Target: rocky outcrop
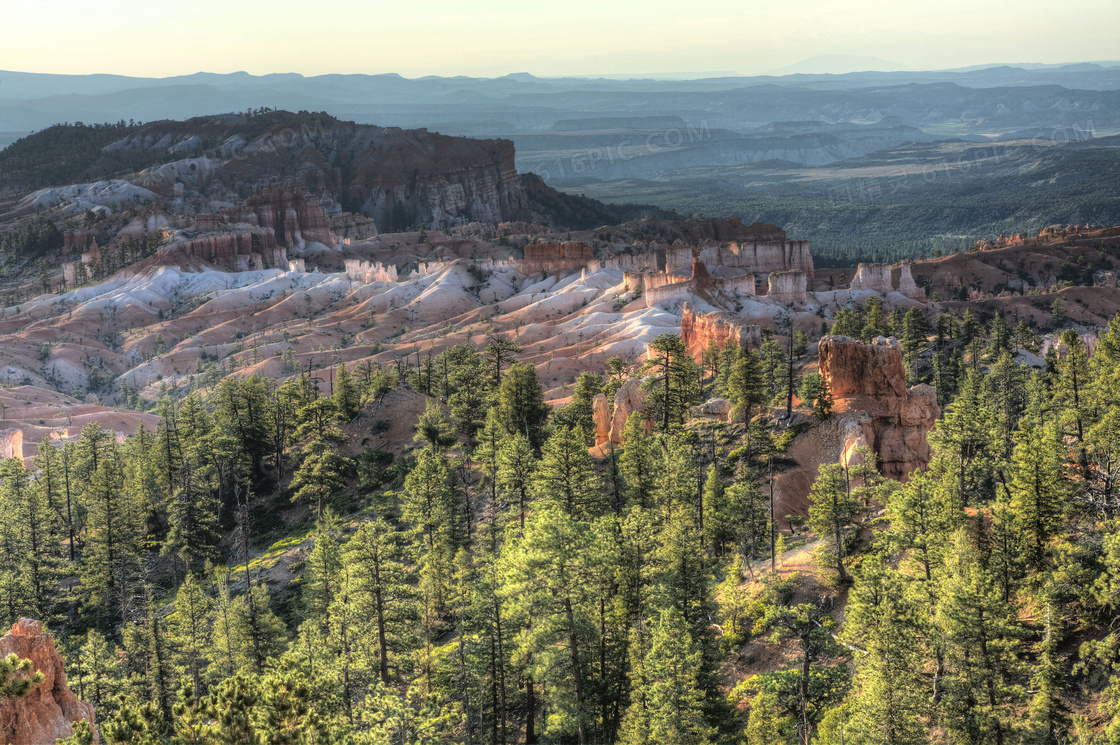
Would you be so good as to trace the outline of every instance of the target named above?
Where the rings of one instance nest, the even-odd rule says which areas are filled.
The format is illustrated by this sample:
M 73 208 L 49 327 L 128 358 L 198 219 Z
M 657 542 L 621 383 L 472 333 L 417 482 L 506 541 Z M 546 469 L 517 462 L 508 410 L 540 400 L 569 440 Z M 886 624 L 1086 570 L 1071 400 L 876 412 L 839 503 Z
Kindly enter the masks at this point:
M 711 266 L 723 266 L 761 274 L 780 271 L 800 271 L 812 276 L 815 269 L 807 241 L 789 241 L 781 240 L 756 242 L 732 242 L 724 246 L 715 246 L 704 249 L 699 257 Z
M 347 212 L 331 217 L 329 223 L 330 230 L 339 241 L 345 244 L 373 239 L 379 235 L 375 221 L 362 215 Z
M 803 304 L 808 303 L 808 275 L 802 271 L 783 271 L 770 273 L 768 279 L 768 291 L 767 296 L 773 301 L 784 305 Z
M 23 458 L 24 440 L 22 429 L 5 429 L 0 431 L 0 459 L 4 460 L 14 457 Z
M 92 244 L 96 243 L 96 233 L 82 229 L 72 229 L 64 231 L 64 250 L 70 253 L 82 253 L 87 251 Z
M 850 286 L 852 290 L 861 290 L 877 292 L 885 294 L 893 291 L 893 287 L 890 264 L 860 263 L 852 280 Z
M 610 441 L 611 419 L 611 408 L 605 394 L 599 393 L 593 398 L 592 407 L 592 412 L 595 429 L 595 441 L 597 446 L 604 444 Z
M 720 398 L 713 398 L 704 403 L 690 408 L 690 415 L 694 418 L 708 419 L 730 424 L 733 405 L 730 401 Z
M 192 235 L 186 231 L 178 238 L 160 249 L 160 256 L 168 257 L 178 253 L 192 259 L 208 262 L 227 269 L 238 271 L 268 267 L 288 268 L 286 249 L 277 246 L 272 228 L 254 227 L 242 224 L 242 228 Z
M 274 187 L 264 189 L 248 198 L 241 207 L 224 209 L 222 213 L 231 223 L 247 223 L 253 226 L 272 230 L 278 245 L 291 249 L 304 249 L 309 240 L 333 246 L 335 239 L 330 229 L 326 213 L 320 204 L 313 201 L 305 191 L 294 187 Z
M 686 302 L 683 309 L 681 324 L 681 339 L 695 361 L 700 361 L 711 343 L 722 351 L 730 345 L 744 348 L 761 346 L 761 332 L 759 326 L 743 324 L 740 320 L 728 315 L 709 313 L 696 313 L 692 306 Z
M 348 259 L 344 261 L 345 273 L 349 280 L 368 284 L 375 282 L 398 282 L 398 271 L 395 265 L 386 266 L 379 262 L 373 262 L 354 259 Z
M 531 217 L 528 196 L 516 170 L 513 141 L 500 139 L 484 140 L 450 137 L 427 132 L 360 127 L 361 133 L 354 145 L 366 140 L 365 147 L 353 154 L 348 165 L 349 181 L 343 188 L 346 193 L 364 196 L 359 212 L 372 218 L 380 228 L 391 232 L 424 225 L 454 225 L 472 222 L 495 223 L 505 220 L 523 220 Z
M 518 271 L 526 275 L 542 272 L 559 272 L 579 270 L 586 267 L 595 258 L 589 244 L 582 242 L 564 242 L 560 243 L 541 243 L 525 245 L 524 258 L 517 262 Z
M 625 441 L 624 432 L 626 423 L 632 413 L 643 411 L 647 394 L 639 389 L 644 379 L 638 378 L 628 378 L 616 392 L 612 414 L 604 394 L 598 394 L 593 401 L 593 414 L 596 437 L 596 448 L 602 452 L 611 445 L 623 445 Z M 647 422 L 646 427 L 648 432 L 651 424 Z
M 908 298 L 920 302 L 925 302 L 927 298 L 925 290 L 917 285 L 912 274 L 910 262 L 903 262 L 899 268 L 898 291 Z
M 923 302 L 927 299 L 924 289 L 918 287 L 912 275 L 910 263 L 904 262 L 894 268 L 889 264 L 883 264 L 863 263 L 859 264 L 850 285 L 850 289 L 854 291 L 871 291 L 885 294 L 897 291 L 910 299 Z
M 897 340 L 878 337 L 870 345 L 845 337 L 826 337 L 819 343 L 819 360 L 821 375 L 828 385 L 833 401 L 833 411 L 859 425 L 858 433 L 854 428 L 844 449 L 847 453 L 860 444 L 866 445 L 879 455 L 881 472 L 890 478 L 905 480 L 911 472 L 928 466 L 930 455 L 927 434 L 941 414 L 934 389 L 926 384 L 907 389 L 904 365 Z
M 67 685 L 64 662 L 57 650 L 51 636 L 43 631 L 39 622 L 25 618 L 15 623 L 10 631 L 0 639 L 0 655 L 5 656 L 14 652 L 20 659 L 30 659 L 35 669 L 43 674 L 43 681 L 35 686 L 26 697 L 15 701 L 7 701 L 0 708 L 0 740 L 6 745 L 54 745 L 57 739 L 73 735 L 72 723 L 79 720 L 94 722 L 93 707 L 77 698 Z

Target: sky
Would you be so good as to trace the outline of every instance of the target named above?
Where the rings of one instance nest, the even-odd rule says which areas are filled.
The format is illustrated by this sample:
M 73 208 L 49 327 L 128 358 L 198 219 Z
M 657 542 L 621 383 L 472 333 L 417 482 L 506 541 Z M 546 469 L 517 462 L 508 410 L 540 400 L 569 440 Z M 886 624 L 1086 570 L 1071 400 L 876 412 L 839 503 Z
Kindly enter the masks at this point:
M 935 0 L 675 0 L 196 0 L 0 0 L 0 70 L 75 74 L 104 73 L 157 77 L 198 72 L 303 73 L 397 73 L 411 78 L 425 75 L 494 77 L 519 71 L 542 76 L 729 71 L 744 75 L 765 73 L 825 54 L 881 58 L 903 69 L 937 69 L 1005 62 L 1055 63 L 1120 59 L 1120 0 Z

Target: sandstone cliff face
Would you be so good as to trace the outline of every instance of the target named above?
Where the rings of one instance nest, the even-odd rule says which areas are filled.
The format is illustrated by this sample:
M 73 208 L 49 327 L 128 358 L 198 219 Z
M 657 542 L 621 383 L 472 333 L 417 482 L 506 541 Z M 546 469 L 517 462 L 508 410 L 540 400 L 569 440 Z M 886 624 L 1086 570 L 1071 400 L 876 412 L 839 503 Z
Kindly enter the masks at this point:
M 73 735 L 72 723 L 81 719 L 94 723 L 94 712 L 92 706 L 78 699 L 66 684 L 65 667 L 51 636 L 45 633 L 37 621 L 21 618 L 0 641 L 0 656 L 14 653 L 22 659 L 30 659 L 35 669 L 43 673 L 44 679 L 23 699 L 7 702 L 0 707 L 0 741 L 6 745 L 54 745 L 57 739 Z
M 747 325 L 732 317 L 708 313 L 704 314 L 697 314 L 691 305 L 686 303 L 683 309 L 681 324 L 681 339 L 695 361 L 700 361 L 709 345 L 713 343 L 721 351 L 730 345 L 742 348 L 757 347 L 761 346 L 761 331 L 757 325 Z
M 326 213 L 320 204 L 311 200 L 302 189 L 290 187 L 265 188 L 247 199 L 243 206 L 222 211 L 232 223 L 244 222 L 254 226 L 271 230 L 278 245 L 288 248 L 304 248 L 308 240 L 330 245 L 336 243 L 330 229 Z
M 868 445 L 879 457 L 881 470 L 885 476 L 904 481 L 912 471 L 927 467 L 931 456 L 926 434 L 940 415 L 934 389 L 926 384 L 906 389 L 905 370 L 897 341 L 880 337 L 869 345 L 846 337 L 826 337 L 819 343 L 819 362 L 822 376 L 829 386 L 836 414 L 846 416 L 855 427 L 844 446 L 846 455 L 859 444 Z
M 347 243 L 369 240 L 376 238 L 378 234 L 377 226 L 373 220 L 364 216 L 347 212 L 336 215 L 330 218 L 329 225 L 330 230 L 340 242 Z
M 286 250 L 277 246 L 272 230 L 245 226 L 239 229 L 198 234 L 193 237 L 176 240 L 160 249 L 160 254 L 165 256 L 176 252 L 235 271 L 244 271 L 250 269 L 259 269 L 265 266 L 286 268 L 287 259 Z
M 878 292 L 884 294 L 896 291 L 913 300 L 925 303 L 926 297 L 925 291 L 916 284 L 911 271 L 911 266 L 907 261 L 895 267 L 889 264 L 873 264 L 863 263 L 859 264 L 850 285 L 851 290 L 861 290 Z
M 542 243 L 525 245 L 524 258 L 517 262 L 518 271 L 527 275 L 542 272 L 557 272 L 578 270 L 586 267 L 595 257 L 589 244 L 582 242 L 564 242 L 560 243 Z
M 514 165 L 514 145 L 510 140 L 475 140 L 442 136 L 424 131 L 384 130 L 368 127 L 357 132 L 357 142 L 349 147 L 355 153 L 349 167 L 349 178 L 343 187 L 362 214 L 369 216 L 384 230 L 401 230 L 413 225 L 461 224 L 473 221 L 492 223 L 530 218 L 528 200 Z
M 925 302 L 927 298 L 925 290 L 917 285 L 913 277 L 910 263 L 904 261 L 899 268 L 899 272 L 898 291 L 905 296 L 913 300 L 920 302 Z
M 891 272 L 891 264 L 879 264 L 859 263 L 856 273 L 851 282 L 851 290 L 867 290 L 886 294 L 893 291 Z
M 815 270 L 807 241 L 788 241 L 784 240 L 774 241 L 750 242 L 731 242 L 725 247 L 715 246 L 704 249 L 701 253 L 701 259 L 710 264 L 738 268 L 749 272 L 764 273 L 783 271 L 799 271 L 811 275 Z
M 770 272 L 768 279 L 768 297 L 775 302 L 788 305 L 793 304 L 804 304 L 808 302 L 808 277 L 805 272 L 797 271 Z

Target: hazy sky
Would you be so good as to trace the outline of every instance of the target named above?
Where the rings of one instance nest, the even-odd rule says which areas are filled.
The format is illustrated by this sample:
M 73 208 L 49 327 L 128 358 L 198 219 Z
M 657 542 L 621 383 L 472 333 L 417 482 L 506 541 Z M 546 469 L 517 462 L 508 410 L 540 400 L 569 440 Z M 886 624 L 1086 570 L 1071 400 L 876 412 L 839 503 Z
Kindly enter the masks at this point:
M 1120 58 L 1120 0 L 780 0 L 560 0 L 96 0 L 0 0 L 0 69 L 60 73 L 110 73 L 161 76 L 199 72 L 399 73 L 411 77 L 430 74 L 488 76 L 527 71 L 538 75 L 728 71 L 751 75 L 786 66 L 813 56 L 839 54 L 878 57 L 912 69 L 943 68 L 997 62 L 1063 62 Z

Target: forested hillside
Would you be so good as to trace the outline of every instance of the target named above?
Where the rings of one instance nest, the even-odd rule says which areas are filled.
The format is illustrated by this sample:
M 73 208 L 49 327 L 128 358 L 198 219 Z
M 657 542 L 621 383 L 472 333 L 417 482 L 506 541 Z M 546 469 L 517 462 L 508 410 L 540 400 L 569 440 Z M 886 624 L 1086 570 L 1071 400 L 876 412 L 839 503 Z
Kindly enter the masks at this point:
M 698 366 L 672 334 L 656 339 L 650 361 L 633 370 L 614 360 L 601 374 L 583 373 L 568 406 L 550 411 L 533 366 L 516 362 L 521 349 L 496 335 L 482 348 L 463 343 L 411 366 L 336 368 L 327 380 L 300 374 L 280 384 L 256 377 L 200 378 L 188 396 L 159 403 L 160 426 L 120 442 L 95 424 L 61 450 L 44 441 L 31 473 L 19 458 L 3 463 L 0 500 L 9 519 L 0 528 L 0 622 L 41 618 L 60 639 L 73 690 L 96 707 L 102 740 L 109 743 L 750 743 L 1120 743 L 1120 643 L 1115 632 L 1120 582 L 1116 484 L 1120 422 L 1120 317 L 1092 344 L 1068 330 L 1037 370 L 1016 362 L 1015 350 L 1042 351 L 1034 329 L 942 314 L 930 328 L 918 310 L 900 316 L 872 303 L 838 317 L 834 333 L 900 336 L 910 379 L 932 381 L 947 412 L 931 435 L 935 453 L 929 470 L 902 484 L 880 478 L 869 450 L 819 470 L 805 514 L 774 514 L 772 479 L 787 467 L 790 442 L 831 416 L 831 397 L 800 331 L 786 344 L 767 334 L 759 351 L 710 351 Z M 592 457 L 592 397 L 642 376 L 651 431 L 637 413 L 627 423 L 626 446 Z M 411 443 L 394 443 L 394 453 L 370 448 L 371 435 L 393 425 L 378 414 L 385 399 L 406 394 L 427 400 Z M 733 401 L 731 424 L 693 417 L 689 407 L 714 394 Z M 90 741 L 81 723 L 72 743 Z

